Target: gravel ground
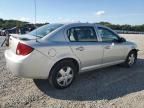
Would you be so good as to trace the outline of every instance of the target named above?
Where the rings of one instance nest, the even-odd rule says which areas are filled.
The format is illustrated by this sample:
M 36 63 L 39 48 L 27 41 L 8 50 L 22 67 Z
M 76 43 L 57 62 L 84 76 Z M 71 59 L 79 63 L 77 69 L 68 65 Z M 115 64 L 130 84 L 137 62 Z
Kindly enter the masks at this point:
M 3 53 L 6 48 L 0 48 L 0 108 L 31 108 L 29 107 L 36 108 L 42 108 L 40 107 L 47 108 L 78 108 L 76 107 L 85 108 L 140 108 L 144 108 L 144 51 L 142 51 L 144 46 L 141 46 L 144 40 L 144 37 L 139 39 L 135 36 L 129 36 L 127 35 L 123 37 L 125 37 L 129 39 L 134 41 L 136 40 L 141 51 L 140 51 L 137 64 L 131 68 L 125 68 L 121 66 L 114 66 L 107 68 L 102 69 L 93 71 L 94 72 L 88 72 L 77 77 L 76 81 L 72 84 L 72 86 L 64 90 L 58 90 L 54 89 L 50 86 L 49 85 L 46 80 L 36 80 L 28 79 L 13 77 L 13 75 L 6 69 L 4 55 L 3 57 Z

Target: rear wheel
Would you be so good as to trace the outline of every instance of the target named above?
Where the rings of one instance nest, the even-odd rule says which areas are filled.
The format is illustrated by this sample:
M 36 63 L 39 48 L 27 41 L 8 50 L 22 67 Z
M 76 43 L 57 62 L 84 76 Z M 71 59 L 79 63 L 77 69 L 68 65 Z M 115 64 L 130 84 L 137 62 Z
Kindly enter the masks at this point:
M 137 59 L 137 52 L 133 51 L 131 51 L 128 55 L 126 61 L 125 60 L 125 65 L 126 67 L 130 67 L 134 65 L 136 63 Z
M 69 61 L 62 61 L 55 65 L 51 72 L 49 79 L 50 84 L 56 88 L 61 89 L 63 89 L 69 87 L 72 83 L 74 79 L 77 72 L 77 70 L 73 62 Z

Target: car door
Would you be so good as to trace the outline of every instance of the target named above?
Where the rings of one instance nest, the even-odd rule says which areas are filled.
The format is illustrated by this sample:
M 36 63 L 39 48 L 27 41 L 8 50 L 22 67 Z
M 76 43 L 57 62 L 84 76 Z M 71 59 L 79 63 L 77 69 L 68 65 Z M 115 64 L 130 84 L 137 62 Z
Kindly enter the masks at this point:
M 101 44 L 103 47 L 103 52 L 104 50 L 103 59 L 103 64 L 107 63 L 111 63 L 123 61 L 125 57 L 124 56 L 124 43 L 120 42 L 119 41 L 120 37 L 115 33 L 111 30 L 107 28 L 103 27 L 98 27 L 98 31 L 102 41 L 101 43 L 103 44 Z
M 72 50 L 76 57 L 77 56 L 81 62 L 81 70 L 87 70 L 92 69 L 96 67 L 96 65 L 101 64 L 102 62 L 103 49 L 101 45 L 99 45 L 97 37 L 95 30 L 93 26 L 74 26 L 76 27 L 69 28 L 67 32 L 67 35 L 70 42 L 70 46 Z

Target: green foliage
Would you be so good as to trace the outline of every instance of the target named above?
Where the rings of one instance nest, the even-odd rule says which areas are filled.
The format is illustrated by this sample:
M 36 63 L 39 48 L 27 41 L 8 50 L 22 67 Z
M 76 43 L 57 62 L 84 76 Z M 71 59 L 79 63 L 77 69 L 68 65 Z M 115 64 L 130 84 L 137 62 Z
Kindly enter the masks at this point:
M 122 30 L 131 31 L 144 32 L 144 24 L 142 25 L 136 25 L 134 26 L 126 24 L 124 25 L 117 25 L 106 22 L 101 22 L 98 24 L 101 24 L 109 27 L 115 30 Z
M 28 24 L 28 22 L 24 22 L 16 20 L 6 20 L 0 19 L 0 28 L 6 28 L 6 29 L 14 27 L 21 27 L 27 24 Z
M 142 25 L 136 25 L 134 26 L 125 24 L 125 25 L 112 24 L 108 22 L 101 22 L 98 24 L 101 24 L 109 27 L 115 30 L 120 30 L 133 31 L 144 32 L 144 24 Z M 19 28 L 27 26 L 29 23 L 28 22 L 24 22 L 16 20 L 6 20 L 0 19 L 0 28 L 7 29 L 14 27 L 18 27 Z M 37 26 L 40 26 L 45 24 L 37 24 Z

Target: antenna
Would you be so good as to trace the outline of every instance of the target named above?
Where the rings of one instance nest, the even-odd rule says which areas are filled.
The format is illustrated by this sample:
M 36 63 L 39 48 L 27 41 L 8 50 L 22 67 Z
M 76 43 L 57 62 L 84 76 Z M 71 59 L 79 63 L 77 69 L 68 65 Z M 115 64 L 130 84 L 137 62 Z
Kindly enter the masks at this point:
M 35 12 L 34 18 L 35 16 L 35 23 L 34 21 L 35 25 L 35 29 L 37 29 L 37 25 L 36 26 L 37 20 L 37 2 L 38 1 L 34 0 L 34 7 L 35 11 L 34 14 Z M 36 38 L 36 42 L 38 42 L 37 38 Z M 36 35 L 37 37 L 37 30 L 36 31 Z
M 37 15 L 37 1 L 35 0 L 34 1 L 35 13 L 35 17 L 34 15 L 35 19 L 35 25 L 36 27 Z

